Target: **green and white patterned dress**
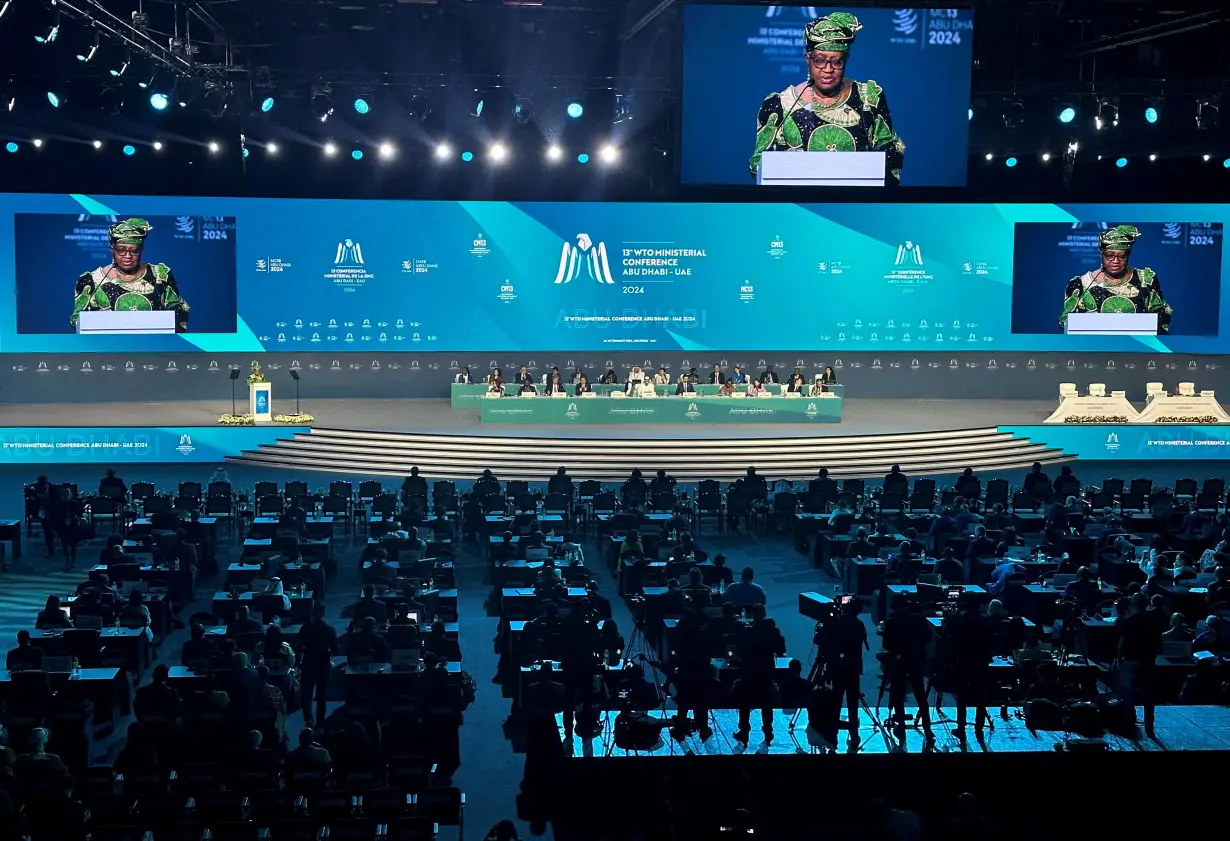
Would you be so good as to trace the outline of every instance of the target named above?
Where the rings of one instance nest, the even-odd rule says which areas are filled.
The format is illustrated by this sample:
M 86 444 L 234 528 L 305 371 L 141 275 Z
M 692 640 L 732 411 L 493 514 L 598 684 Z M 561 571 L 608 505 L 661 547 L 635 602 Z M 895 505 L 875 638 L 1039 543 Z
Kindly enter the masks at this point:
M 807 82 L 795 85 L 765 98 L 758 114 L 755 149 L 749 163 L 749 170 L 755 175 L 764 151 L 843 151 L 881 151 L 886 153 L 888 176 L 899 184 L 906 146 L 894 131 L 888 104 L 882 88 L 872 79 L 865 82 L 848 82 L 845 94 L 832 105 L 825 106 L 805 101 Z
M 1070 280 L 1066 287 L 1063 311 L 1059 319 L 1059 324 L 1064 325 L 1069 313 L 1156 313 L 1158 317 L 1158 335 L 1165 335 L 1169 332 L 1173 311 L 1165 300 L 1155 272 L 1151 268 L 1130 269 L 1119 283 L 1115 283 L 1100 270 L 1091 271 Z
M 75 285 L 73 310 L 69 326 L 76 330 L 79 314 L 83 311 L 174 311 L 177 332 L 186 332 L 188 325 L 189 306 L 180 295 L 176 281 L 169 267 L 161 263 L 145 264 L 143 273 L 134 277 L 124 277 L 113 264 L 81 274 Z

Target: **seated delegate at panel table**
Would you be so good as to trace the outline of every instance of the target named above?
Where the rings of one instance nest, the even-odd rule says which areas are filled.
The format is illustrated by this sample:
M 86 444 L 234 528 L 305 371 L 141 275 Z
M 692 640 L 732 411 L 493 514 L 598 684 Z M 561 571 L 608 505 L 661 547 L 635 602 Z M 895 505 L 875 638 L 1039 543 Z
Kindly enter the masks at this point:
M 808 79 L 766 97 L 759 110 L 754 152 L 748 165 L 755 175 L 765 151 L 850 152 L 885 152 L 887 175 L 892 183 L 899 182 L 904 159 L 905 144 L 895 133 L 884 90 L 874 81 L 858 82 L 846 78 L 845 73 L 856 34 L 863 27 L 855 16 L 847 12 L 835 12 L 810 22 L 804 29 L 804 45 Z
M 1169 333 L 1173 310 L 1165 301 L 1156 273 L 1149 267 L 1133 268 L 1128 263 L 1133 245 L 1142 233 L 1132 225 L 1118 225 L 1099 234 L 1100 268 L 1071 279 L 1066 286 L 1062 313 L 1058 321 L 1065 326 L 1069 313 L 1153 313 L 1158 316 L 1157 331 L 1160 336 Z

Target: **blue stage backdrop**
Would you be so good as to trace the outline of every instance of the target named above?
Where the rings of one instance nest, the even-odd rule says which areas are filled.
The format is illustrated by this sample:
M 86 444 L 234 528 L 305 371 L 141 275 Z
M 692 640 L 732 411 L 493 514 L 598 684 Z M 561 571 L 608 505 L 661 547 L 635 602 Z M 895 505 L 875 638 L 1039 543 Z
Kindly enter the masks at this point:
M 48 333 L 65 334 L 74 332 L 69 323 L 73 308 L 74 283 L 80 275 L 112 264 L 107 228 L 124 217 L 114 215 L 19 213 L 14 218 L 17 333 Z M 189 304 L 189 330 L 201 333 L 234 333 L 236 324 L 236 231 L 233 217 L 177 216 L 143 216 L 152 226 L 141 257 L 148 263 L 164 263 L 170 268 L 181 298 Z
M 0 463 L 25 464 L 105 463 L 109 464 L 219 462 L 228 457 L 310 431 L 309 427 L 263 426 L 258 427 L 78 427 L 0 428 Z
M 686 184 L 755 184 L 748 162 L 754 150 L 758 110 L 766 96 L 808 79 L 803 42 L 804 27 L 812 18 L 834 11 L 851 11 L 863 25 L 851 49 L 845 76 L 856 81 L 875 80 L 884 91 L 895 130 L 906 146 L 902 186 L 962 186 L 966 183 L 974 14 L 969 9 L 885 9 L 815 6 L 728 6 L 690 5 L 685 8 L 684 21 L 681 175 Z
M 570 353 L 752 351 L 959 353 L 1044 352 L 1226 353 L 1230 344 L 1219 333 L 1229 297 L 1216 295 L 1228 259 L 1218 244 L 1230 205 L 874 204 L 700 204 L 303 201 L 299 200 L 41 195 L 0 195 L 0 214 L 61 214 L 234 218 L 238 272 L 237 318 L 234 331 L 160 336 L 89 336 L 25 333 L 18 330 L 16 282 L 0 297 L 0 352 L 13 353 L 261 352 L 548 352 Z M 1196 247 L 1141 246 L 1176 305 L 1176 334 L 1162 337 L 1072 336 L 1013 332 L 1014 244 L 1017 229 L 1045 222 L 1061 226 L 1128 220 L 1152 232 L 1174 226 L 1213 243 Z M 1037 317 L 1048 331 L 1062 304 L 1062 285 L 1081 270 L 1080 259 L 1063 257 L 1053 246 L 1023 255 L 1016 280 L 1031 297 L 1045 281 Z M 76 262 L 64 261 L 64 277 L 39 274 L 47 298 L 58 301 L 48 318 L 59 331 L 76 278 Z M 0 264 L 18 276 L 13 219 L 0 219 Z M 196 294 L 193 310 L 208 303 Z
M 1222 223 L 1171 222 L 1136 224 L 1142 234 L 1131 251 L 1128 264 L 1133 268 L 1152 268 L 1167 303 L 1173 310 L 1169 335 L 1215 337 L 1218 331 L 1223 231 Z M 1066 284 L 1075 277 L 1100 269 L 1099 234 L 1111 225 L 1133 223 L 1129 221 L 1017 224 L 1014 251 L 1012 333 L 1063 333 L 1058 317 L 1062 314 Z
M 1209 461 L 1230 459 L 1230 425 L 1097 425 L 1055 424 L 1046 425 L 998 427 L 1000 431 L 1060 450 L 1067 454 L 1086 460 L 1194 460 Z

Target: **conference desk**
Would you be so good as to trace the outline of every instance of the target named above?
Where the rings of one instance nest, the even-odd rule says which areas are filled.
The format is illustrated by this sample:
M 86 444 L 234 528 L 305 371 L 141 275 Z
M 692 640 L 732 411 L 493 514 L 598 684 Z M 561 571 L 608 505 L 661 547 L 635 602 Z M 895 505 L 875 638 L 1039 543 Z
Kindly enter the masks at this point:
M 268 617 L 282 612 L 279 596 L 264 593 L 242 592 L 233 597 L 230 591 L 219 591 L 214 594 L 211 604 L 211 613 L 223 622 L 231 622 L 241 605 L 249 607 L 253 614 L 259 613 Z M 284 593 L 292 606 L 290 612 L 299 624 L 303 624 L 310 620 L 315 594 L 310 591 Z
M 65 700 L 77 702 L 90 701 L 93 705 L 93 724 L 97 726 L 114 725 L 118 718 L 130 714 L 132 696 L 123 671 L 114 667 L 79 668 L 76 673 L 56 673 L 47 675 L 52 691 Z M 22 686 L 14 686 L 22 680 L 14 680 L 13 673 L 7 669 L 0 669 L 0 701 L 10 701 L 10 692 L 23 690 Z
M 544 424 L 598 423 L 835 423 L 841 420 L 842 398 L 835 396 L 816 398 L 796 398 L 677 397 L 672 395 L 652 398 L 554 398 L 550 397 L 487 399 L 480 401 L 480 420 L 484 423 L 521 423 Z
M 475 409 L 485 396 L 488 388 L 484 383 L 464 384 L 453 382 L 450 391 L 450 404 L 452 409 Z M 608 385 L 598 384 L 591 385 L 594 394 L 605 397 L 615 392 L 625 392 L 625 383 Z M 696 385 L 696 393 L 703 396 L 716 396 L 721 388 L 718 384 L 701 383 Z M 673 382 L 665 385 L 654 385 L 658 395 L 673 394 L 678 382 Z M 519 385 L 512 383 L 506 383 L 504 389 L 505 396 L 514 397 L 518 395 Z M 844 384 L 830 384 L 827 389 L 839 398 L 844 398 Z M 745 394 L 749 384 L 736 385 L 736 390 Z M 566 384 L 568 397 L 574 396 L 573 385 Z M 781 388 L 781 384 L 767 387 L 775 394 Z M 541 390 L 546 387 L 539 384 L 535 385 Z
M 152 650 L 150 636 L 146 629 L 133 629 L 121 627 L 104 627 L 99 632 L 99 646 L 122 654 L 125 669 L 133 676 L 142 677 L 152 664 Z M 65 652 L 62 632 L 58 630 L 36 630 L 30 631 L 32 645 L 44 649 L 45 657 Z

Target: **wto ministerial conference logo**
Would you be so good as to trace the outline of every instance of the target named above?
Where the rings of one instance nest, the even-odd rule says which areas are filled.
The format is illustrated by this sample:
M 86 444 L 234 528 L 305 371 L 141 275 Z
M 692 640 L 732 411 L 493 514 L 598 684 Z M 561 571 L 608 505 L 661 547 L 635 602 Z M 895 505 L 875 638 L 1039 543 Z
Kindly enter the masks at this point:
M 565 417 L 569 420 L 577 420 L 580 416 L 580 412 L 576 403 L 574 402 L 570 402 L 565 412 Z
M 576 245 L 567 242 L 563 244 L 559 266 L 554 284 L 569 283 L 581 277 L 583 268 L 590 278 L 600 284 L 615 284 L 609 268 L 605 243 L 601 242 L 594 244 L 588 234 L 581 233 L 576 236 Z
M 1106 451 L 1112 453 L 1118 451 L 1120 447 L 1119 437 L 1117 433 L 1113 432 L 1108 434 L 1105 445 Z
M 374 279 L 374 274 L 367 269 L 361 245 L 358 241 L 347 238 L 337 243 L 333 260 L 333 268 L 325 274 L 325 278 L 340 286 L 347 287 L 355 287 L 364 285 L 368 280 Z
M 807 418 L 814 419 L 819 415 L 817 404 L 813 402 L 809 402 L 805 413 Z
M 180 454 L 186 456 L 192 454 L 196 449 L 189 434 L 181 434 L 179 438 L 179 442 L 176 449 Z
M 894 265 L 899 266 L 922 266 L 923 262 L 920 245 L 908 240 L 898 246 Z
M 913 9 L 899 9 L 895 11 L 893 18 L 893 27 L 895 32 L 902 35 L 913 35 L 918 29 L 920 22 L 918 12 Z
M 685 417 L 691 420 L 694 420 L 700 418 L 701 414 L 696 403 L 692 401 L 688 406 L 685 412 Z
M 767 7 L 765 17 L 770 19 L 782 16 L 788 10 L 793 8 L 798 11 L 803 19 L 809 21 L 820 16 L 816 6 L 812 5 L 799 7 L 795 7 L 783 5 L 771 5 Z

